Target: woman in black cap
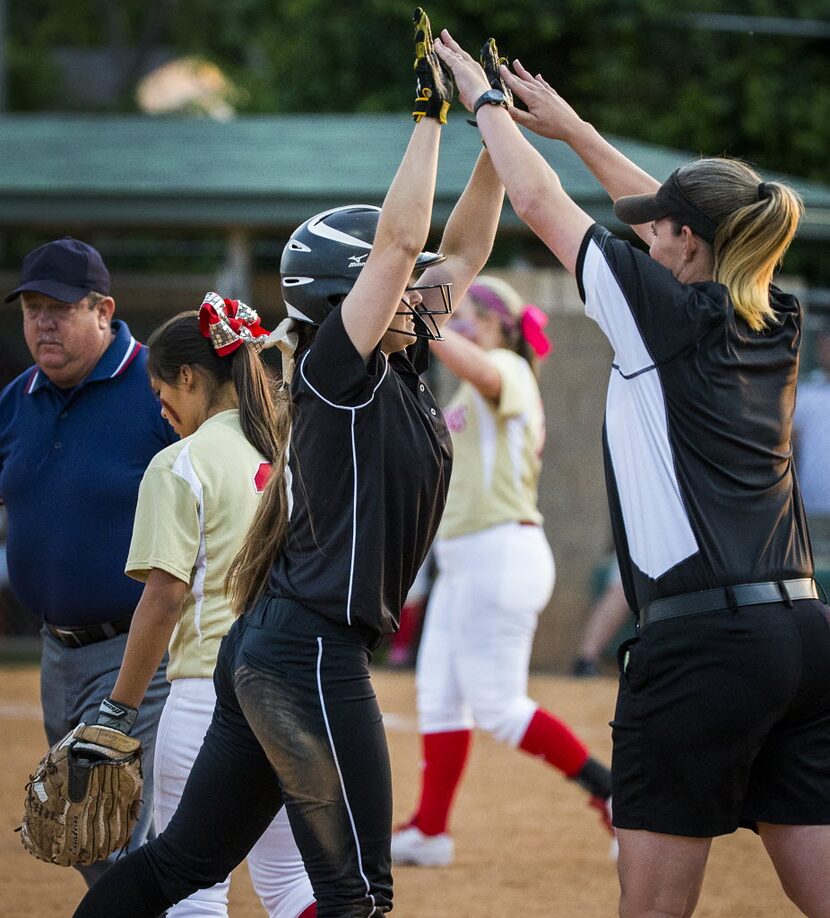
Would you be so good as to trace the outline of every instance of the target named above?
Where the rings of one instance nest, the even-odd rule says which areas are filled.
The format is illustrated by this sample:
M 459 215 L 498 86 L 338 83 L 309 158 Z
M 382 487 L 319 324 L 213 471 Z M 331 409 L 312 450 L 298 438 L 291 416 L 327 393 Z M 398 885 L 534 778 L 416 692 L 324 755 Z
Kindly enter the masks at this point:
M 516 64 L 517 76 L 502 68 L 503 79 L 529 111 L 509 110 L 477 64 L 445 31 L 435 50 L 454 73 L 462 103 L 474 112 L 488 151 L 517 213 L 576 277 L 587 314 L 599 324 L 614 349 L 603 440 L 609 498 L 626 597 L 638 614 L 638 634 L 620 649 L 621 684 L 613 727 L 613 804 L 620 845 L 621 916 L 690 916 L 697 902 L 712 837 L 746 826 L 758 831 L 788 895 L 806 915 L 830 916 L 830 630 L 827 607 L 818 601 L 808 534 L 792 461 L 791 438 L 802 316 L 798 302 L 772 285 L 772 277 L 796 230 L 803 208 L 797 195 L 782 183 L 765 183 L 743 162 L 706 158 L 681 167 L 660 187 L 580 119 L 544 80 Z M 547 163 L 520 134 L 513 119 L 545 136 L 568 142 L 615 200 L 615 213 L 650 243 L 648 255 L 609 233 L 572 201 Z

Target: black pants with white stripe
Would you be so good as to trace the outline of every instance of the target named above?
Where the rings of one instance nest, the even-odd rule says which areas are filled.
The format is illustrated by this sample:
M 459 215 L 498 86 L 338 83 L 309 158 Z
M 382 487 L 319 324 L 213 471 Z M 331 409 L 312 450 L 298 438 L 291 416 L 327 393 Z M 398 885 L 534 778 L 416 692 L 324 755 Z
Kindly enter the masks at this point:
M 368 637 L 290 602 L 266 597 L 236 622 L 222 644 L 215 674 L 217 701 L 212 722 L 171 823 L 159 837 L 112 867 L 87 895 L 75 914 L 77 918 L 152 918 L 196 890 L 219 882 L 241 861 L 284 803 L 314 890 L 320 918 L 366 918 L 388 912 L 392 906 L 390 842 L 392 810 L 391 775 L 385 735 L 368 668 Z

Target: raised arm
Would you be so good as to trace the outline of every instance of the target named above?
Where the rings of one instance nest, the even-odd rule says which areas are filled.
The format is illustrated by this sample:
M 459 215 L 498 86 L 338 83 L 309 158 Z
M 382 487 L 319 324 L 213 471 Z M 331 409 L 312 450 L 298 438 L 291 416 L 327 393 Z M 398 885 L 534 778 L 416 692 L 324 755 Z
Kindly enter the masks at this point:
M 354 286 L 342 304 L 342 318 L 346 331 L 359 353 L 367 359 L 390 325 L 412 274 L 416 259 L 425 246 L 430 225 L 436 177 L 441 124 L 446 122 L 446 114 L 452 95 L 452 82 L 444 72 L 434 51 L 429 20 L 423 10 L 417 9 L 415 15 L 415 66 L 418 82 L 414 116 L 416 124 L 406 151 L 384 201 L 371 252 Z
M 532 76 L 517 59 L 514 63 L 515 74 L 510 72 L 506 66 L 501 67 L 502 80 L 527 107 L 527 112 L 510 105 L 510 114 L 517 123 L 542 136 L 563 141 L 573 149 L 615 202 L 621 196 L 652 193 L 659 187 L 659 183 L 603 138 L 591 124 L 583 120 L 540 74 Z M 649 241 L 650 235 L 648 224 L 634 228 L 641 237 Z
M 447 257 L 444 262 L 426 270 L 418 281 L 418 286 L 451 283 L 454 302 L 460 302 L 470 285 L 483 268 L 489 258 L 497 230 L 504 197 L 504 187 L 495 170 L 487 150 L 483 148 L 477 160 L 469 181 L 448 219 L 438 251 Z M 439 326 L 444 324 L 450 316 L 436 315 L 434 319 Z
M 585 234 L 594 221 L 565 193 L 555 172 L 522 135 L 505 107 L 487 104 L 477 112 L 478 125 L 497 173 L 504 185 L 514 210 L 559 259 L 568 271 L 574 274 L 579 249 Z M 436 52 L 453 72 L 462 102 L 468 110 L 472 110 L 475 102 L 490 86 L 480 65 L 456 43 L 445 29 L 436 45 Z
M 484 398 L 494 401 L 499 399 L 501 392 L 501 376 L 496 366 L 489 358 L 486 350 L 449 328 L 443 331 L 444 341 L 431 342 L 431 352 L 457 377 L 468 382 L 476 388 Z

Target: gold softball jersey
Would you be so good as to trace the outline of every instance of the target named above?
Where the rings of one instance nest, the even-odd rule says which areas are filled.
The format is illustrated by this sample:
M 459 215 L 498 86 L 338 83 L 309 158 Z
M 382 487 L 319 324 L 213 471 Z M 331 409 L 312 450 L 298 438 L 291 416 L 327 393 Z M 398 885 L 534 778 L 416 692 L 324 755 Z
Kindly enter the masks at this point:
M 140 486 L 126 574 L 145 582 L 151 568 L 162 569 L 192 586 L 171 639 L 168 679 L 212 677 L 221 640 L 235 620 L 224 592 L 224 581 L 228 568 L 242 544 L 268 476 L 269 464 L 243 435 L 237 409 L 220 412 L 204 422 L 194 434 L 162 450 L 150 462 Z
M 452 435 L 455 459 L 446 507 L 438 534 L 441 539 L 452 538 L 510 521 L 543 522 L 537 507 L 537 491 L 545 432 L 543 408 L 538 384 L 528 363 L 513 351 L 495 348 L 487 354 L 501 376 L 501 391 L 498 403 L 487 400 L 469 382 L 463 382 L 445 410 L 444 415 Z

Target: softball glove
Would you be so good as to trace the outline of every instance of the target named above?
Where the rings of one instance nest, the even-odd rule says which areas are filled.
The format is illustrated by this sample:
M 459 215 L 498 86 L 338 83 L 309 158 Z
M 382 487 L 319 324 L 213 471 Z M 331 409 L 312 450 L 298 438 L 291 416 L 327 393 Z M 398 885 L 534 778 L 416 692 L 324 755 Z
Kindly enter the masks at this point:
M 88 865 L 105 858 L 128 843 L 139 814 L 143 784 L 141 742 L 109 726 L 80 724 L 52 747 L 38 765 L 27 785 L 23 820 L 20 828 L 22 844 L 37 859 L 62 866 Z

